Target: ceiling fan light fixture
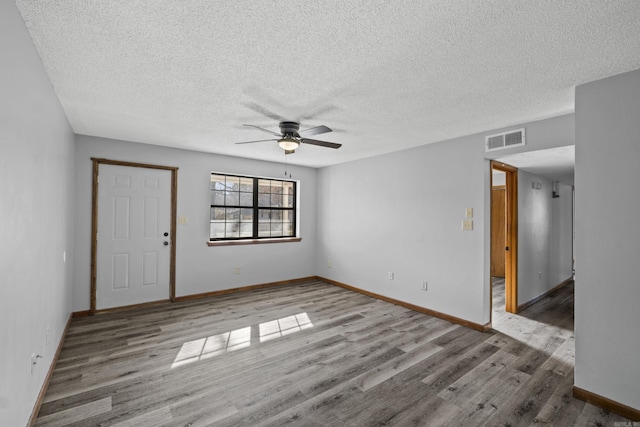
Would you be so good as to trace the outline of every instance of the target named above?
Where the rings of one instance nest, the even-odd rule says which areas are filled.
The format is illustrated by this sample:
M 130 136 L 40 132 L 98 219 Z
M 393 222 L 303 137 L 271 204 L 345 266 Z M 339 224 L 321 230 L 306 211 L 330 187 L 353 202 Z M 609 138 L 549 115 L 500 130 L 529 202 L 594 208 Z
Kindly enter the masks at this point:
M 278 143 L 281 148 L 287 151 L 295 150 L 299 145 L 300 143 L 298 140 L 290 136 L 286 136 L 279 140 L 278 139 Z

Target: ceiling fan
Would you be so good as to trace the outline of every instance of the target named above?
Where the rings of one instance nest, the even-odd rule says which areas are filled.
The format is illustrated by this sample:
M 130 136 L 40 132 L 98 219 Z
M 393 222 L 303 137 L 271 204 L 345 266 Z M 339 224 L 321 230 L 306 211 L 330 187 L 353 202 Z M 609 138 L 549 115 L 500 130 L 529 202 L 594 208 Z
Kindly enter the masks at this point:
M 293 154 L 301 143 L 336 149 L 341 147 L 342 144 L 307 138 L 309 136 L 331 132 L 333 130 L 323 125 L 300 131 L 299 130 L 300 123 L 289 121 L 283 121 L 279 123 L 280 133 L 275 132 L 253 125 L 244 124 L 247 126 L 255 128 L 271 134 L 278 138 L 240 142 L 235 144 L 244 144 L 271 141 L 277 141 L 279 146 L 285 150 L 285 154 Z

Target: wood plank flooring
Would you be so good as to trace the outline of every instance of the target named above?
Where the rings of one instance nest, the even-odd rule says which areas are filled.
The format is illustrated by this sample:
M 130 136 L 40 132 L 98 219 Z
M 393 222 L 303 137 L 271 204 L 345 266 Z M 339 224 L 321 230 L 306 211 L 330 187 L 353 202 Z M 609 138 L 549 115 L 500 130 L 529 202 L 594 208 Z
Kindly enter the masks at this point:
M 573 285 L 569 285 L 518 315 L 494 314 L 495 331 L 482 333 L 318 281 L 77 319 L 72 322 L 36 424 L 40 426 L 360 426 L 389 425 L 408 426 L 507 425 L 612 425 L 625 419 L 570 397 L 573 383 Z

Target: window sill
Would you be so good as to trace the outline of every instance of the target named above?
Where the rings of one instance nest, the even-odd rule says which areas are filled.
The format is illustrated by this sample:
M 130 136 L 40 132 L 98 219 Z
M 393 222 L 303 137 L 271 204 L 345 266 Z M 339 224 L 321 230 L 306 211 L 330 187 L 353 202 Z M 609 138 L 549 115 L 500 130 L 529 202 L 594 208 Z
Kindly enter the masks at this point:
M 303 239 L 300 237 L 296 237 L 294 238 L 288 238 L 266 239 L 237 240 L 217 241 L 208 241 L 207 244 L 209 247 L 220 246 L 249 245 L 258 244 L 281 243 L 299 242 Z

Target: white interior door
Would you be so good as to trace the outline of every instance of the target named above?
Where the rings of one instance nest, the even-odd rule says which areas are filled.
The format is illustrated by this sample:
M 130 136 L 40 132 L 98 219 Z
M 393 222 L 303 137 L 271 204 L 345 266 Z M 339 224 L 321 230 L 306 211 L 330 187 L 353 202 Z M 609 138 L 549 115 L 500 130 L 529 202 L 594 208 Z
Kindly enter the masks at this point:
M 170 265 L 171 174 L 169 170 L 101 164 L 99 168 L 98 195 L 98 220 L 96 278 L 96 309 L 104 309 L 169 299 Z

